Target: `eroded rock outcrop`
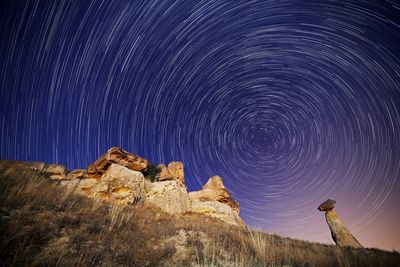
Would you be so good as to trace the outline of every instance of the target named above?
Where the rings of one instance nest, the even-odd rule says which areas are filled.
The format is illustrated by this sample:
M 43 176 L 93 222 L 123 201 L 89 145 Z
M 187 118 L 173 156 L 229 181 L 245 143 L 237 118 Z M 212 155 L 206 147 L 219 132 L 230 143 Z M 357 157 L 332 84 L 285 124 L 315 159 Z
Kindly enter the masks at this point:
M 237 201 L 231 198 L 230 192 L 226 189 L 220 176 L 212 176 L 203 187 L 202 190 L 191 192 L 190 191 L 189 196 L 192 201 L 198 201 L 202 202 L 209 201 L 215 201 L 226 204 L 232 208 L 235 212 L 239 213 L 239 205 Z
M 44 172 L 45 172 L 49 175 L 50 179 L 55 180 L 61 180 L 66 179 L 66 176 L 68 172 L 64 165 L 57 164 L 49 164 L 44 168 Z
M 126 204 L 133 204 L 139 202 L 144 196 L 144 186 L 145 180 L 142 172 L 134 171 L 123 166 L 116 164 L 111 164 L 107 171 L 102 175 L 99 181 L 92 189 L 94 193 L 107 200 L 112 200 L 115 202 Z
M 92 164 L 87 167 L 88 178 L 98 179 L 106 172 L 110 165 L 114 163 L 132 170 L 141 172 L 146 169 L 149 164 L 147 160 L 136 155 L 128 152 L 120 148 L 116 147 L 111 147 L 108 151 Z
M 317 210 L 325 212 L 326 220 L 331 232 L 332 237 L 335 243 L 339 246 L 343 247 L 347 247 L 362 248 L 362 246 L 359 242 L 351 233 L 347 227 L 341 222 L 337 213 L 332 209 L 335 207 L 336 201 L 332 199 L 328 199 L 319 206 Z
M 87 170 L 83 169 L 77 169 L 67 174 L 66 179 L 70 180 L 75 179 L 86 179 L 88 175 L 87 174 Z
M 184 184 L 185 183 L 184 176 L 184 166 L 182 162 L 170 162 L 168 165 L 168 170 L 171 175 L 174 179 L 176 179 L 180 181 Z
M 190 201 L 186 186 L 182 182 L 178 180 L 169 180 L 165 181 L 162 181 L 150 183 L 151 182 L 146 182 L 146 202 L 154 205 L 171 214 L 176 213 L 183 213 L 191 211 L 191 201 Z
M 157 178 L 158 181 L 174 180 L 178 180 L 185 184 L 184 173 L 184 166 L 182 162 L 170 162 L 167 167 L 163 164 L 159 164 L 158 167 L 160 171 L 160 172 Z
M 137 203 L 143 199 L 145 192 L 144 187 L 145 180 L 143 174 L 140 172 L 134 171 L 118 164 L 111 164 L 99 179 L 93 178 L 89 178 L 86 174 L 85 170 L 76 170 L 68 174 L 69 179 L 63 180 L 59 183 L 71 190 L 89 197 L 124 205 L 133 204 Z
M 202 190 L 191 192 L 190 191 L 189 196 L 192 202 L 192 211 L 204 214 L 208 216 L 214 217 L 231 224 L 238 225 L 242 225 L 244 224 L 239 215 L 239 206 L 238 202 L 232 199 L 230 192 L 226 189 L 224 185 L 221 177 L 217 176 L 212 176 L 208 181 L 203 187 Z
M 114 146 L 86 169 L 77 169 L 70 172 L 62 165 L 52 164 L 36 163 L 32 166 L 35 170 L 46 173 L 50 179 L 65 187 L 71 192 L 79 193 L 89 197 L 123 205 L 128 205 L 140 203 L 153 205 L 170 214 L 182 214 L 194 212 L 213 217 L 234 225 L 244 225 L 239 215 L 239 203 L 231 198 L 231 194 L 225 187 L 221 177 L 217 176 L 211 177 L 201 190 L 189 193 L 185 184 L 184 167 L 183 162 L 170 162 L 167 167 L 163 164 L 151 164 L 145 159 Z

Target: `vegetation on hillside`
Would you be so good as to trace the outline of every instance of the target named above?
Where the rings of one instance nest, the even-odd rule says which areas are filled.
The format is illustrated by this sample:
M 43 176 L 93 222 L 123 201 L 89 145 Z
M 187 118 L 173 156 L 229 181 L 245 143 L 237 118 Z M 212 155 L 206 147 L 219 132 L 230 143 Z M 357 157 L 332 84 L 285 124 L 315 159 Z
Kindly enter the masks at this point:
M 193 214 L 178 217 L 166 214 L 151 206 L 119 206 L 92 200 L 70 192 L 49 181 L 46 177 L 31 170 L 23 163 L 8 161 L 0 161 L 0 266 L 7 266 L 364 266 L 399 266 L 400 254 L 396 252 L 390 252 L 374 249 L 351 249 L 296 240 L 228 225 L 212 218 Z

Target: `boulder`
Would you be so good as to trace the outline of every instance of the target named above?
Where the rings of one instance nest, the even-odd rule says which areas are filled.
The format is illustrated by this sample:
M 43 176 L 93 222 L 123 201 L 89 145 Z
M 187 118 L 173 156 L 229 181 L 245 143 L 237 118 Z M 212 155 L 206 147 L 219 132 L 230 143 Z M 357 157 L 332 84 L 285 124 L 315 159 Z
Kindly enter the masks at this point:
M 160 174 L 159 172 L 157 179 L 158 181 L 177 180 L 182 181 L 180 182 L 185 183 L 184 174 L 184 166 L 182 162 L 170 162 L 167 168 L 164 164 L 160 164 L 157 166 L 160 170 Z
M 221 177 L 217 175 L 213 176 L 212 176 L 203 187 L 203 189 L 214 189 L 218 190 L 225 189 L 225 187 L 223 183 L 223 181 Z
M 317 210 L 324 211 L 327 223 L 330 229 L 332 238 L 337 245 L 342 247 L 346 247 L 361 248 L 363 247 L 355 237 L 351 233 L 347 227 L 341 222 L 337 213 L 333 209 L 337 201 L 329 199 L 322 203 Z
M 208 181 L 203 187 L 203 189 L 198 191 L 190 192 L 189 196 L 192 201 L 217 201 L 228 205 L 235 211 L 239 214 L 239 205 L 237 201 L 231 198 L 231 193 L 226 189 L 220 176 L 212 176 Z
M 90 197 L 113 202 L 119 204 L 134 204 L 143 199 L 145 192 L 144 188 L 145 184 L 143 173 L 131 170 L 123 166 L 116 164 L 111 164 L 105 173 L 99 179 L 93 178 L 87 178 L 84 170 L 77 170 L 72 175 L 74 178 L 67 179 L 60 182 L 60 184 L 66 187 L 70 190 Z
M 171 214 L 178 213 L 183 213 L 187 212 L 191 210 L 191 204 L 186 187 L 181 181 L 177 180 L 172 180 L 168 181 L 161 181 L 152 183 L 146 182 L 146 202 L 156 206 L 166 212 Z
M 319 207 L 318 208 L 319 211 L 327 211 L 331 210 L 335 207 L 336 201 L 332 199 L 329 199 L 325 201 L 326 202 L 321 203 Z
M 101 177 L 97 184 L 92 187 L 92 191 L 102 198 L 109 199 L 121 204 L 134 204 L 138 202 L 143 198 L 145 193 L 144 188 L 145 180 L 143 174 L 140 172 L 134 171 L 123 166 L 115 164 L 111 164 L 111 165 L 107 170 Z
M 184 166 L 182 162 L 170 162 L 168 165 L 168 171 L 174 180 L 175 178 L 183 183 L 185 183 L 184 176 Z
M 48 174 L 49 178 L 52 180 L 61 180 L 66 179 L 66 176 L 68 172 L 64 165 L 58 164 L 49 164 L 44 168 L 44 172 Z
M 120 148 L 116 147 L 112 147 L 103 155 L 100 158 L 90 165 L 89 165 L 87 169 L 88 177 L 98 179 L 103 175 L 112 164 L 117 164 L 121 166 L 125 167 L 131 170 L 140 172 L 146 169 L 149 164 L 147 160 L 136 155 L 128 152 Z

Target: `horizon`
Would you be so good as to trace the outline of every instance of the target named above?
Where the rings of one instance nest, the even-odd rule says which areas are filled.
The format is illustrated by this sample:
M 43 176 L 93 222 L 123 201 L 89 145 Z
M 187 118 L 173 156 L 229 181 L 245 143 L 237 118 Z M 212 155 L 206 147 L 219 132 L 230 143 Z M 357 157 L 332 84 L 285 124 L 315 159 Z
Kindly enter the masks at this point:
M 198 190 L 212 175 L 219 175 L 240 205 L 240 215 L 249 226 L 283 236 L 323 243 L 333 243 L 323 212 L 317 210 L 318 205 L 330 197 L 338 201 L 335 210 L 363 246 L 400 251 L 400 211 L 396 208 L 400 195 L 400 35 L 399 4 L 388 1 L 316 1 L 299 4 L 293 1 L 220 1 L 201 1 L 180 3 L 173 1 L 124 1 L 106 2 L 94 0 L 77 3 L 15 0 L 0 3 L 0 57 L 0 97 L 2 104 L 0 108 L 0 158 L 63 164 L 70 170 L 86 167 L 115 145 L 155 163 L 184 162 L 188 191 Z

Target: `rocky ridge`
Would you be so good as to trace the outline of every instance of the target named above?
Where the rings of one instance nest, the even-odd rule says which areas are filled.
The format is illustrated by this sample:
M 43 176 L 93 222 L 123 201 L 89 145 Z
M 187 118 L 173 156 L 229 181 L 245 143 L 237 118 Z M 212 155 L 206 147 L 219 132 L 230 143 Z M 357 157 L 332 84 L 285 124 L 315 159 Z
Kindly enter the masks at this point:
M 230 193 L 225 187 L 220 176 L 212 176 L 200 191 L 188 192 L 185 182 L 184 171 L 184 166 L 182 162 L 170 162 L 167 167 L 163 164 L 151 164 L 145 159 L 114 146 L 86 169 L 78 169 L 70 172 L 62 165 L 57 164 L 33 163 L 30 167 L 36 171 L 43 172 L 52 180 L 74 192 L 93 198 L 111 202 L 122 205 L 134 205 L 149 204 L 155 206 L 168 213 L 173 214 L 197 213 L 216 218 L 233 225 L 245 226 L 239 215 L 239 203 L 232 198 Z

